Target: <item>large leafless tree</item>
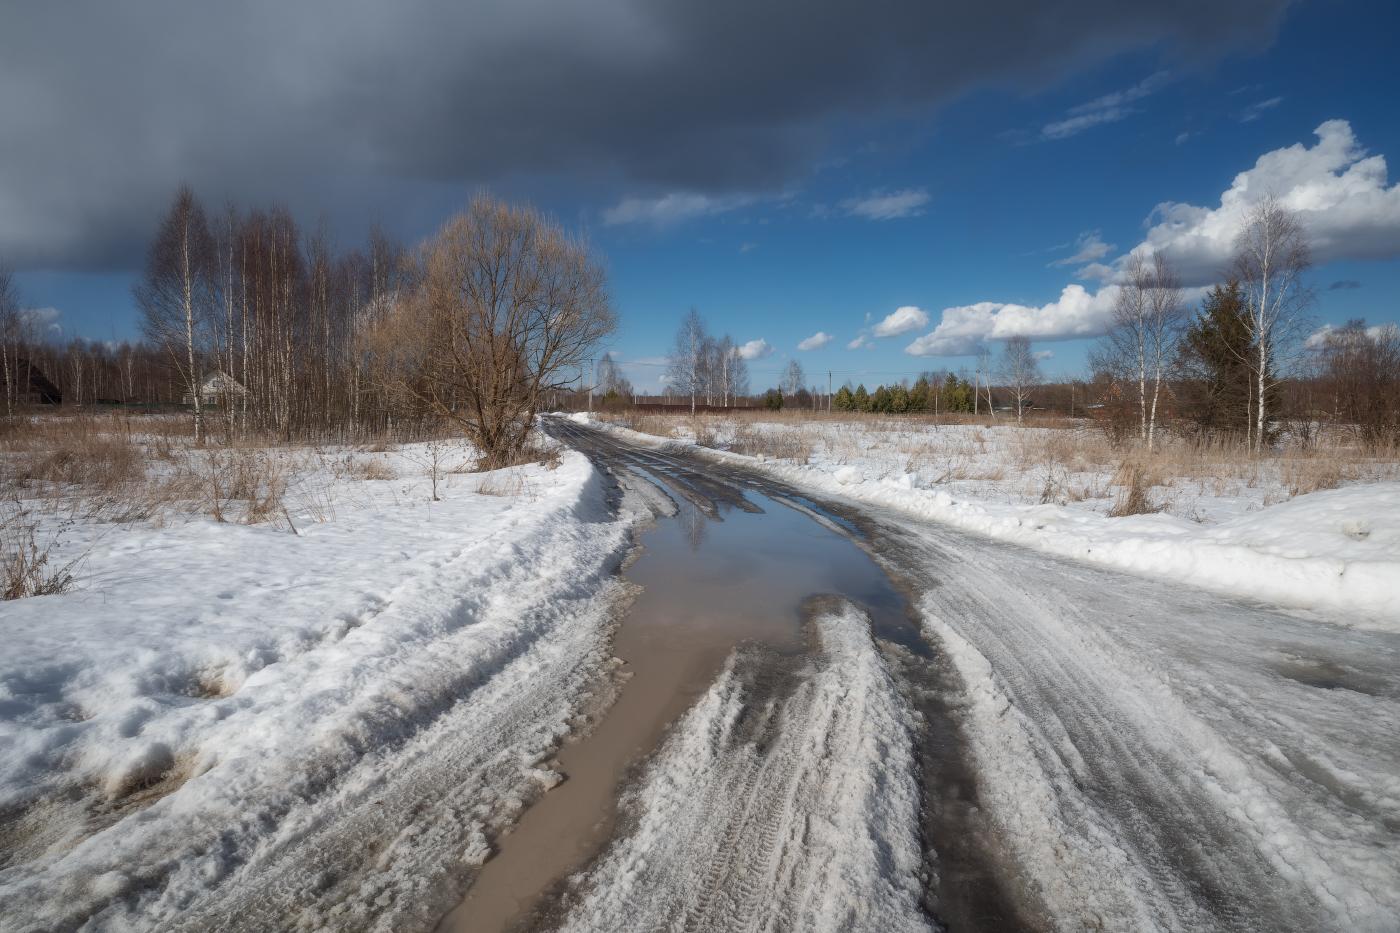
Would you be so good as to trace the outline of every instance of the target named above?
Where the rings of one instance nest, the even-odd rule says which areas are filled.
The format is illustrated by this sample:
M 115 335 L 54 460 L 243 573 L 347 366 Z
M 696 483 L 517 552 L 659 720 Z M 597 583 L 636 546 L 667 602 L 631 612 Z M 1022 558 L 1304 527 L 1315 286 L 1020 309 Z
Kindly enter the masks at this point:
M 483 467 L 490 469 L 516 462 L 524 455 L 535 415 L 545 393 L 564 389 L 616 324 L 603 269 L 587 246 L 535 211 L 481 196 L 453 218 L 423 248 L 417 285 L 376 346 L 395 392 L 421 402 L 435 416 L 458 425 L 479 450 Z
M 1306 234 L 1295 213 L 1270 194 L 1257 203 L 1249 212 L 1236 239 L 1232 275 L 1243 289 L 1252 344 L 1249 365 L 1255 377 L 1255 423 L 1252 428 L 1251 447 L 1261 451 L 1268 437 L 1269 414 L 1267 401 L 1275 385 L 1274 374 L 1282 371 L 1288 351 L 1296 345 L 1307 325 L 1306 314 L 1313 298 L 1302 277 L 1311 264 Z
M 188 186 L 180 187 L 150 249 L 144 279 L 133 291 L 143 315 L 143 327 L 148 338 L 167 352 L 176 366 L 193 406 L 195 443 L 204 441 L 202 363 L 206 327 L 218 302 L 217 250 L 203 209 Z

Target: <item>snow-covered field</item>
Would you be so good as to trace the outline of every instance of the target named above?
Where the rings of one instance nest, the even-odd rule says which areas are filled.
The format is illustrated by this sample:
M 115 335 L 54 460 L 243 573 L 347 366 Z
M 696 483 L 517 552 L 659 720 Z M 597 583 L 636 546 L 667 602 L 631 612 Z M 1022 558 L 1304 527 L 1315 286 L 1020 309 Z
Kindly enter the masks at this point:
M 565 451 L 556 467 L 536 464 L 485 474 L 447 473 L 470 453 L 410 445 L 394 451 L 287 456 L 285 508 L 267 522 L 243 524 L 164 510 L 157 519 L 117 525 L 77 517 L 82 509 L 26 502 L 43 535 L 61 534 L 58 559 L 84 554 L 70 592 L 0 603 L 0 897 L 3 929 L 50 929 L 95 917 L 103 929 L 218 928 L 221 917 L 266 918 L 268 926 L 392 927 L 405 917 L 429 924 L 458 896 L 472 865 L 485 859 L 487 837 L 553 781 L 546 762 L 555 747 L 611 689 L 608 634 L 620 586 L 611 573 L 628 541 L 627 526 L 609 515 L 598 476 L 583 456 Z M 438 502 L 427 473 L 440 460 Z
M 1158 513 L 1108 516 L 1125 492 L 1118 464 L 1104 462 L 1098 437 L 1066 429 L 943 425 L 893 420 L 744 421 L 713 417 L 700 422 L 700 438 L 689 419 L 673 419 L 671 441 L 603 421 L 603 425 L 641 443 L 700 444 L 710 456 L 740 462 L 786 480 L 1056 554 L 1163 577 L 1294 608 L 1329 610 L 1331 619 L 1366 628 L 1400 630 L 1400 465 L 1382 462 L 1337 464 L 1324 457 L 1246 461 L 1222 457 L 1217 464 L 1197 457 L 1174 475 L 1164 467 L 1146 492 Z

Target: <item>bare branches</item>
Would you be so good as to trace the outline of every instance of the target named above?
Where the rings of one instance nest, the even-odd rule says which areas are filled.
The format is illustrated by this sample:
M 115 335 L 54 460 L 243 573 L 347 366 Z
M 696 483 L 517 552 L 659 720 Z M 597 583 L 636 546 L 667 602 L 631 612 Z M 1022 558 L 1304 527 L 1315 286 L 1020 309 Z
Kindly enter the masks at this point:
M 1301 278 L 1311 264 L 1310 252 L 1304 231 L 1295 214 L 1270 194 L 1253 207 L 1235 241 L 1235 257 L 1232 271 L 1244 294 L 1248 321 L 1254 346 L 1249 363 L 1256 377 L 1256 404 L 1251 444 L 1256 451 L 1263 449 L 1268 435 L 1269 417 L 1267 399 L 1276 382 L 1271 376 L 1297 344 L 1307 324 L 1306 313 L 1314 297 Z
M 1150 261 L 1139 251 L 1129 256 L 1125 270 L 1125 277 L 1116 294 L 1110 329 L 1091 356 L 1091 364 L 1095 370 L 1122 380 L 1136 382 L 1140 441 L 1151 449 L 1155 441 L 1158 408 L 1168 367 L 1178 342 L 1184 318 L 1184 307 L 1179 279 L 1163 255 L 1155 253 Z
M 134 290 L 148 338 L 168 352 L 180 373 L 193 405 L 195 439 L 198 444 L 203 438 L 203 397 L 200 364 L 207 327 L 217 303 L 218 284 L 216 247 L 203 210 L 188 187 L 181 186 L 149 252 L 145 279 Z
M 1022 336 L 1014 336 L 1006 340 L 999 368 L 1001 378 L 1012 392 L 1015 401 L 1018 422 L 1022 420 L 1024 405 L 1029 399 L 1031 390 L 1040 383 L 1041 377 L 1038 360 L 1033 352 L 1029 338 Z
M 464 212 L 451 219 L 423 250 L 417 285 L 381 326 L 375 346 L 382 381 L 401 399 L 424 406 L 436 416 L 457 423 L 480 450 L 487 468 L 513 463 L 523 452 L 543 392 L 563 387 L 616 325 L 602 269 L 586 247 L 534 212 L 480 196 Z

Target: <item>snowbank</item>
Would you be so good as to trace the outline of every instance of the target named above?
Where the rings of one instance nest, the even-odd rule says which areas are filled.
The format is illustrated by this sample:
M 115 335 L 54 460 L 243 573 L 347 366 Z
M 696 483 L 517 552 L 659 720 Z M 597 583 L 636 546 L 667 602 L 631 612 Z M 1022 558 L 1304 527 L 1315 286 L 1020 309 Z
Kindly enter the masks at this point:
M 1057 505 L 1030 505 L 982 500 L 918 486 L 907 472 L 873 478 L 856 466 L 828 464 L 806 465 L 703 448 L 686 441 L 669 441 L 600 422 L 600 426 L 641 444 L 686 446 L 718 461 L 736 463 L 809 488 L 891 508 L 1039 550 L 1130 571 L 1162 577 L 1293 608 L 1325 610 L 1339 615 L 1328 618 L 1358 627 L 1400 632 L 1400 482 L 1372 483 L 1313 493 L 1208 526 L 1165 514 L 1111 518 L 1103 514 Z
M 6 603 L 0 616 L 0 813 L 8 813 L 0 896 L 6 907 L 0 928 L 70 926 L 97 915 L 105 926 L 149 928 L 165 918 L 207 915 L 209 929 L 236 915 L 253 926 L 241 891 L 267 911 L 268 926 L 280 926 L 290 910 L 326 905 L 325 924 L 363 926 L 367 917 L 413 916 L 430 923 L 443 892 L 424 885 L 461 886 L 443 869 L 470 864 L 488 836 L 555 777 L 541 767 L 606 677 L 614 563 L 627 543 L 625 526 L 609 518 L 598 476 L 582 455 L 565 453 L 557 470 L 535 465 L 488 474 L 439 477 L 440 502 L 430 501 L 426 478 L 367 481 L 323 523 L 298 522 L 300 531 L 199 520 L 164 528 L 141 525 L 94 533 L 79 590 Z M 424 452 L 407 449 L 395 465 L 410 470 Z M 414 774 L 419 785 L 397 797 Z

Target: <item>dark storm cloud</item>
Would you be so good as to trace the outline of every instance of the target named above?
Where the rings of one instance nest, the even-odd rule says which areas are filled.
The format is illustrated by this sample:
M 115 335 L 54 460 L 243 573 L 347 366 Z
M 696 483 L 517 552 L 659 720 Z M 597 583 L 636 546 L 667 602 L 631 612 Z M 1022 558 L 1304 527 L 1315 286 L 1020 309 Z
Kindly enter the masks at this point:
M 993 84 L 1025 90 L 1112 55 L 1161 42 L 1185 57 L 1208 58 L 1230 47 L 1269 41 L 1288 0 L 1192 0 L 1143 8 L 1113 0 L 1068 5 L 994 0 L 972 4 L 720 0 L 684 2 L 645 0 L 482 2 L 111 3 L 10 3 L 0 15 L 0 254 L 18 265 L 96 266 L 130 263 L 177 182 L 188 179 L 209 201 L 285 199 L 304 211 L 357 205 L 381 212 L 422 210 L 422 199 L 445 187 L 533 177 L 582 191 L 689 191 L 711 194 L 773 190 L 803 173 L 819 155 L 825 130 L 838 117 L 869 117 L 936 106 L 970 87 Z

